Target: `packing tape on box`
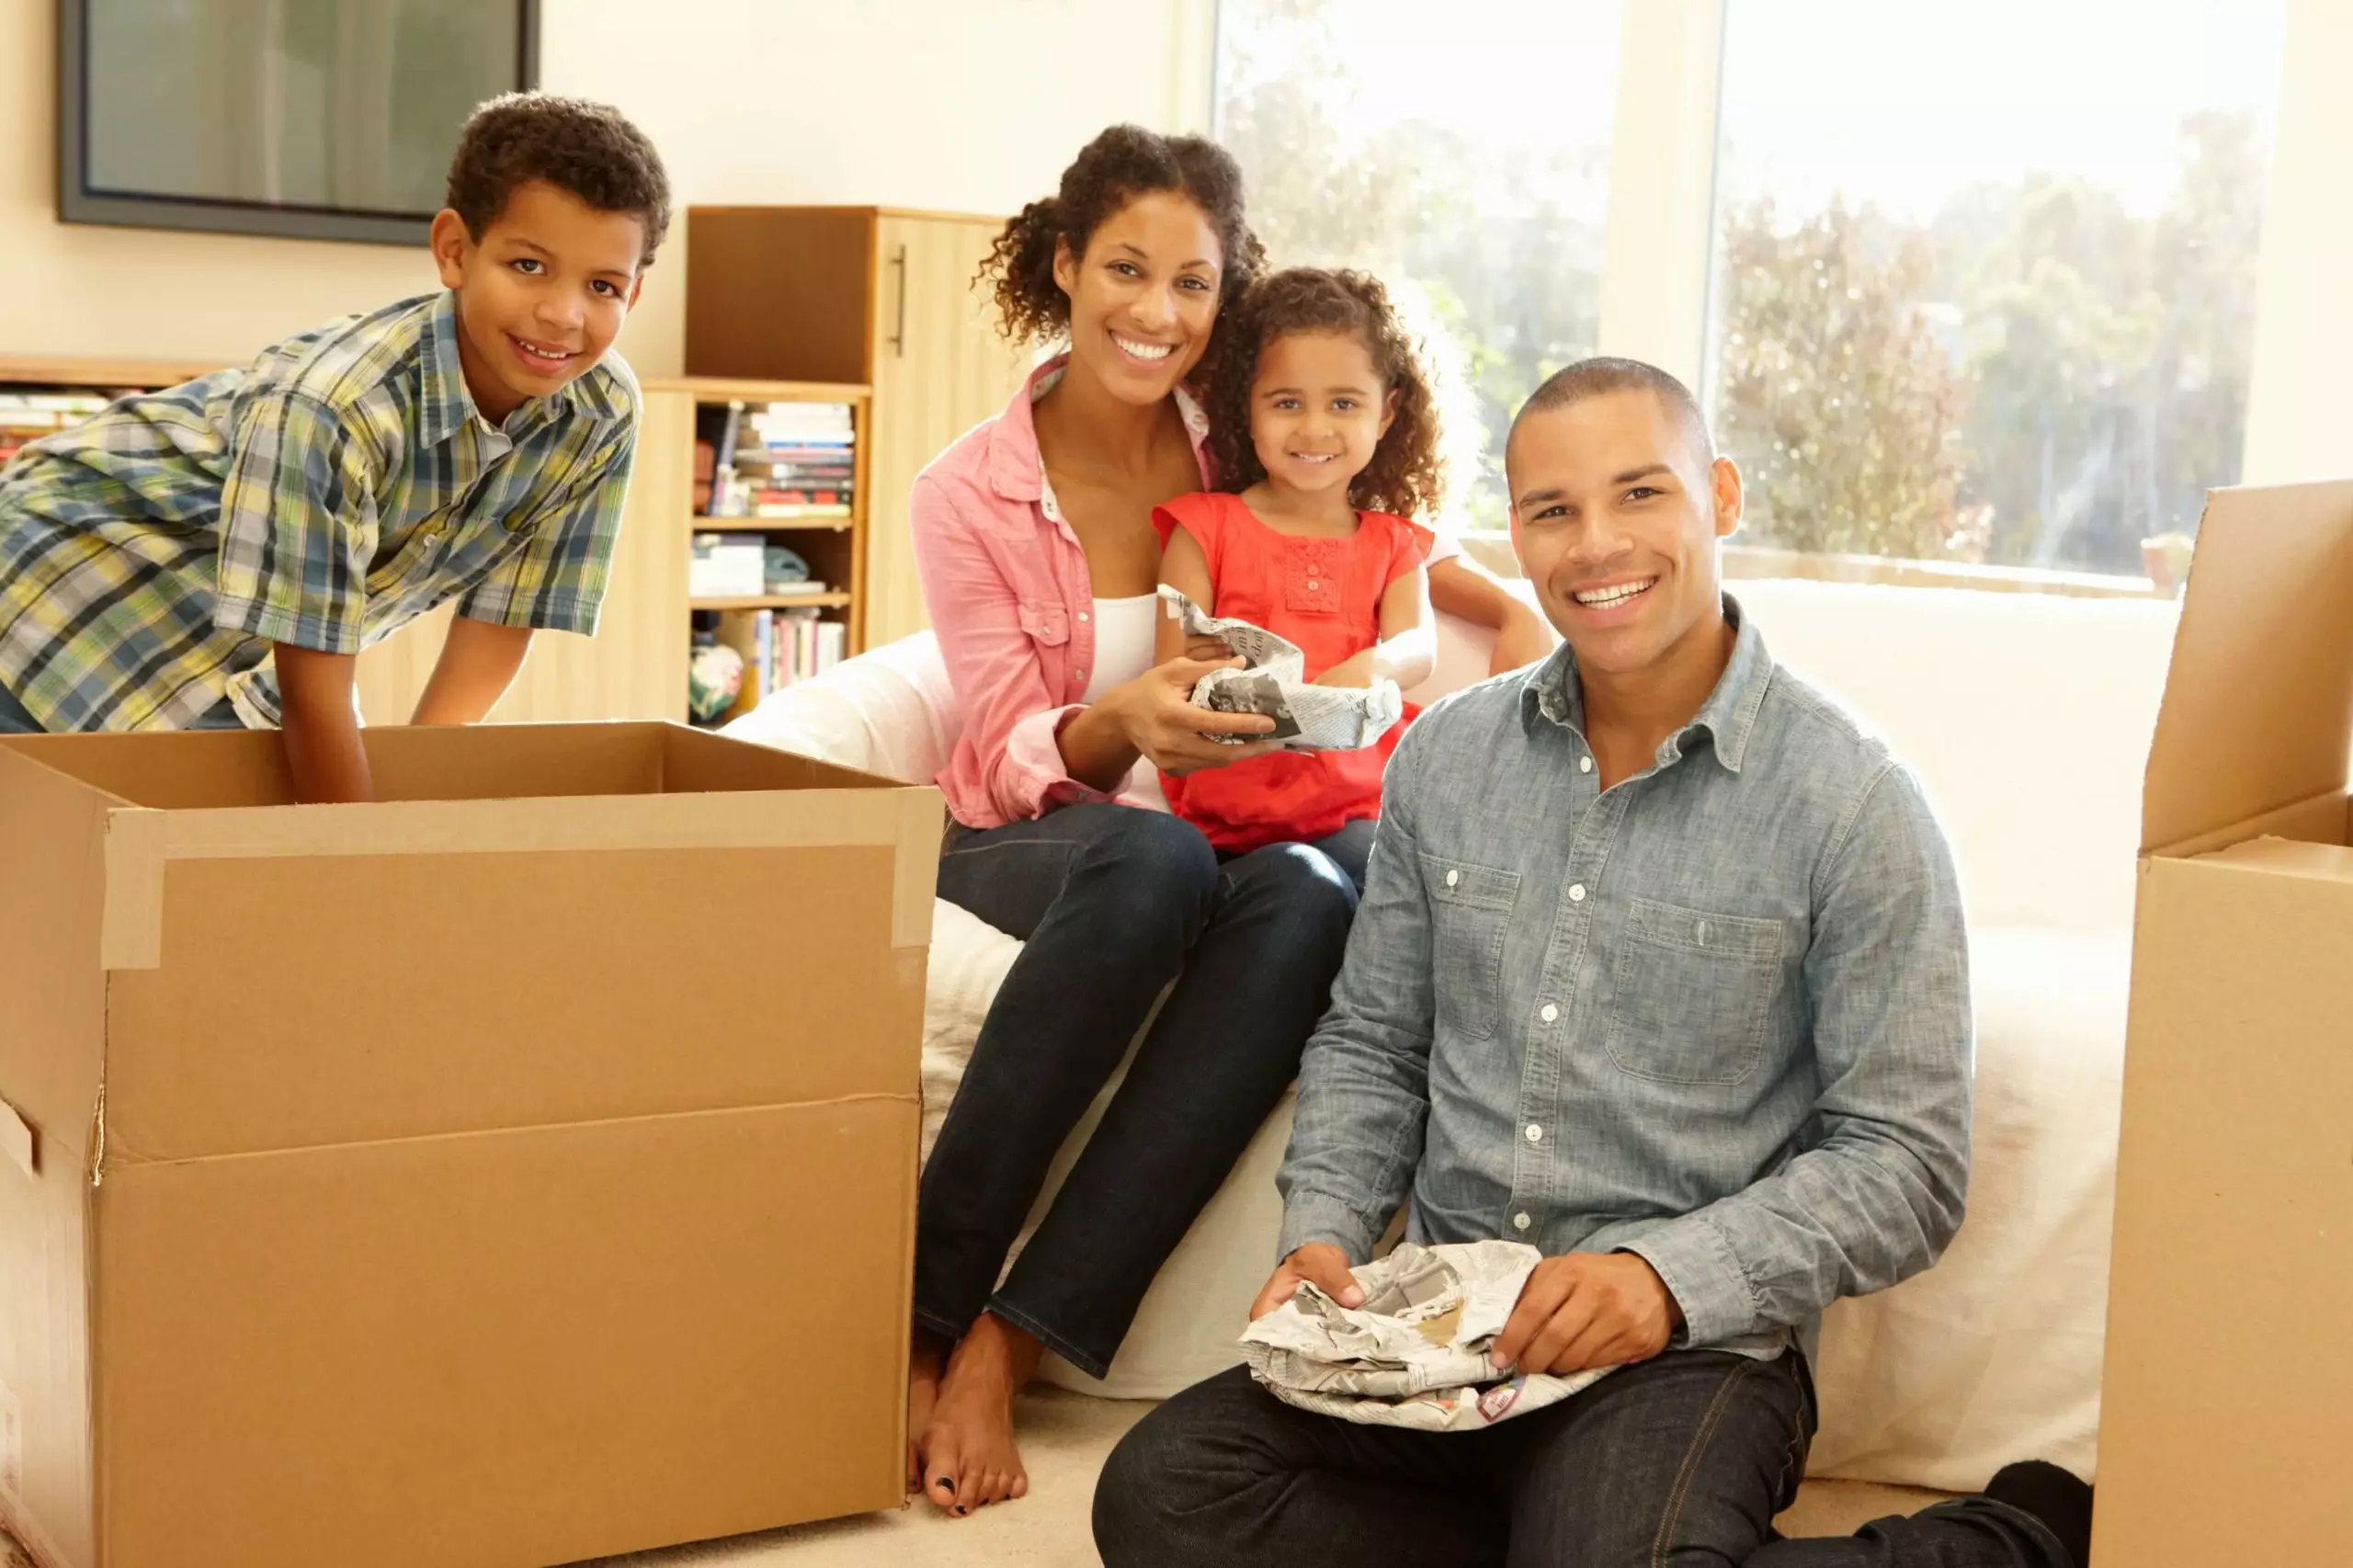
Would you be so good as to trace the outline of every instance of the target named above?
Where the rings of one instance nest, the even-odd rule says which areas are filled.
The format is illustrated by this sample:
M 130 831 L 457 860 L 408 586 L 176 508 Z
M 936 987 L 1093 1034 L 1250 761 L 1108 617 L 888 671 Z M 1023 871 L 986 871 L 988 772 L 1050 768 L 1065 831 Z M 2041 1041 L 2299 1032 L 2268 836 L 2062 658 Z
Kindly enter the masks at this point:
M 941 797 L 931 788 L 796 790 L 787 797 L 766 791 L 445 801 L 177 811 L 127 807 L 108 812 L 100 959 L 106 970 L 161 967 L 165 869 L 174 860 L 513 853 L 878 846 L 893 849 L 892 946 L 917 950 L 929 945 L 943 811 Z

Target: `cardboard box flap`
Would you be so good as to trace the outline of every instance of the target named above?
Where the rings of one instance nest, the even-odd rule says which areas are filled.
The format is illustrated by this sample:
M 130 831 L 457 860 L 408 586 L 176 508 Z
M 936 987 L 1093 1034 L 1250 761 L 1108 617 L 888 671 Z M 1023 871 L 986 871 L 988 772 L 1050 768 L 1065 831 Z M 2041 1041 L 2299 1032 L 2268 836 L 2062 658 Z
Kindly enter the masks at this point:
M 2290 806 L 2344 790 L 2353 738 L 2353 480 L 2283 486 L 2211 492 L 2199 538 L 2145 778 L 2142 849 L 2146 853 L 2211 835 Z

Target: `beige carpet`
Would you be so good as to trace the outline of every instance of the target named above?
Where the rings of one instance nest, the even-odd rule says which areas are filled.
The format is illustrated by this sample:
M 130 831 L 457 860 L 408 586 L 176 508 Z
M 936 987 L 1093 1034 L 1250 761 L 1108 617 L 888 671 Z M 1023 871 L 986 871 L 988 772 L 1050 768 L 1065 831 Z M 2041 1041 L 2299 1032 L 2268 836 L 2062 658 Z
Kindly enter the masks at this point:
M 895 1512 L 853 1517 L 670 1551 L 603 1560 L 600 1568 L 706 1568 L 710 1565 L 789 1564 L 795 1568 L 862 1568 L 920 1562 L 930 1568 L 980 1568 L 983 1565 L 1034 1565 L 1043 1568 L 1097 1568 L 1089 1522 L 1093 1484 L 1105 1457 L 1121 1434 L 1153 1406 L 1145 1403 L 1104 1401 L 1043 1389 L 1021 1400 L 1018 1421 L 1031 1484 L 1029 1497 L 955 1520 L 921 1503 Z M 1868 1519 L 1916 1510 L 1938 1499 L 1939 1494 L 1849 1483 L 1809 1483 L 1780 1526 L 1790 1535 L 1843 1534 Z

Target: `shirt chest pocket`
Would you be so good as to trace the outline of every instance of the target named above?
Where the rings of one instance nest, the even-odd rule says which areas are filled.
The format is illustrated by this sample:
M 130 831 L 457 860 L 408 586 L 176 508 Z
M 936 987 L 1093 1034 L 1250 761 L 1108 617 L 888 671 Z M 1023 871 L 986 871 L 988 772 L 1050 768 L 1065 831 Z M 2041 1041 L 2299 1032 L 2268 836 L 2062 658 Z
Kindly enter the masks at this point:
M 1420 857 L 1432 913 L 1438 1024 L 1469 1039 L 1492 1037 L 1498 1018 L 1504 943 L 1520 884 L 1520 874 L 1426 854 Z
M 1024 597 L 1018 601 L 1018 619 L 1022 630 L 1034 642 L 1044 647 L 1059 648 L 1069 642 L 1071 634 L 1069 616 L 1065 606 L 1058 600 L 1035 597 Z
M 1612 964 L 1614 1001 L 1607 1036 L 1608 1051 L 1618 1068 L 1631 1075 L 1665 1083 L 1726 1085 L 1745 1081 L 1757 1067 L 1781 973 L 1782 924 L 1777 920 L 1721 915 L 1638 898 L 1634 900 Z

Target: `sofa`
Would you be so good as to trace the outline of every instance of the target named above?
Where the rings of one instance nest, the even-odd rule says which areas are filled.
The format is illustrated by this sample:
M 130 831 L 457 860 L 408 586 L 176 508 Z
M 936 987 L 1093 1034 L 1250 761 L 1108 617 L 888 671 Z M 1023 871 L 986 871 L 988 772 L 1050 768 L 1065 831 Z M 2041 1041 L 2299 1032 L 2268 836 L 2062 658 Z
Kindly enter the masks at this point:
M 1832 1308 L 1815 1371 L 1824 1416 L 1809 1468 L 1817 1475 L 1964 1491 L 2010 1460 L 2032 1454 L 2093 1474 L 2141 772 L 2170 648 L 2174 607 L 2168 602 L 1757 580 L 1735 587 L 1777 658 L 1827 689 L 1882 733 L 1922 778 L 1955 846 L 1969 911 L 1978 1028 L 1974 1154 L 1969 1218 L 1939 1267 L 1892 1290 Z M 1114 1398 L 1159 1398 L 1235 1363 L 1245 1310 L 1273 1263 L 1280 1205 L 1274 1183 L 1291 1120 L 1287 1096 L 1159 1276 L 1107 1379 L 1099 1383 L 1050 1356 L 1040 1376 L 1064 1387 Z M 735 736 L 911 781 L 934 776 L 958 733 L 954 699 L 935 642 L 925 633 L 867 653 L 773 697 L 729 729 Z M 1020 944 L 944 902 L 937 908 L 924 1043 L 926 1151 L 995 991 Z M 1424 703 L 1484 676 L 1484 634 L 1441 617 L 1437 670 L 1411 697 Z M 1115 1074 L 1063 1149 L 1038 1205 L 1041 1214 L 1119 1083 Z

